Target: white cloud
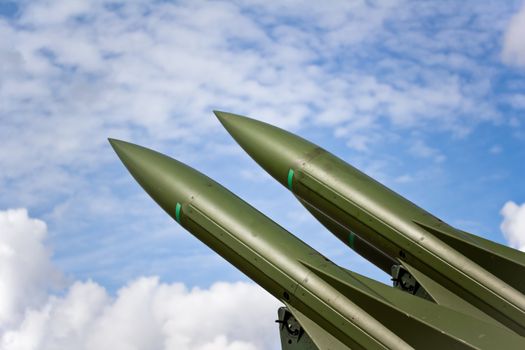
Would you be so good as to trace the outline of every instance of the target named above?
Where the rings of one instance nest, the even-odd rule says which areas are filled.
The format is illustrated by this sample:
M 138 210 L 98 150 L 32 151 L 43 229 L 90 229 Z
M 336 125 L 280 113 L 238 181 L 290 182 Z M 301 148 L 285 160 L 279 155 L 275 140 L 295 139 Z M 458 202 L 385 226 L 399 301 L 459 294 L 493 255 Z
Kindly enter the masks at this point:
M 231 2 L 70 1 L 23 1 L 19 17 L 10 20 L 0 19 L 0 56 L 4 63 L 0 80 L 0 116 L 2 120 L 0 162 L 4 170 L 0 175 L 0 183 L 14 179 L 37 195 L 56 188 L 53 174 L 60 172 L 70 182 L 74 176 L 67 169 L 90 171 L 114 158 L 106 143 L 106 137 L 111 136 L 165 145 L 175 141 L 182 148 L 214 140 L 213 131 L 221 128 L 210 111 L 216 108 L 245 113 L 291 129 L 312 124 L 349 129 L 348 145 L 362 151 L 382 137 L 373 137 L 384 121 L 401 128 L 423 127 L 431 123 L 431 129 L 441 128 L 464 134 L 473 123 L 497 118 L 492 107 L 483 102 L 489 85 L 478 79 L 466 84 L 452 66 L 427 69 L 425 65 L 433 58 L 440 57 L 438 49 L 456 37 L 448 32 L 447 40 L 438 41 L 428 38 L 428 33 L 411 29 L 418 23 L 395 27 L 396 31 L 384 30 L 384 22 L 399 18 L 414 22 L 421 17 L 408 15 L 419 8 L 399 0 L 382 2 L 332 2 L 319 6 L 306 1 L 297 1 L 287 5 L 269 3 L 265 1 Z M 359 53 L 373 47 L 378 40 L 392 49 L 408 46 L 396 60 L 369 58 L 378 71 L 362 66 Z M 414 66 L 412 56 L 425 63 Z M 40 174 L 41 181 L 34 183 L 34 173 Z M 468 42 L 473 45 L 480 39 L 469 38 Z M 476 67 L 473 62 L 461 66 Z M 32 204 L 30 197 L 23 205 Z
M 293 5 L 269 5 L 265 2 L 233 3 L 226 2 L 198 3 L 191 1 L 174 2 L 124 1 L 61 1 L 21 2 L 19 16 L 8 20 L 0 17 L 0 57 L 3 63 L 0 78 L 0 139 L 4 140 L 0 153 L 0 186 L 11 180 L 28 194 L 22 202 L 24 206 L 38 204 L 47 193 L 60 191 L 55 180 L 58 174 L 64 184 L 61 188 L 79 187 L 78 174 L 96 169 L 115 159 L 106 142 L 108 136 L 164 145 L 174 142 L 182 149 L 214 140 L 213 133 L 221 127 L 210 110 L 219 108 L 264 118 L 282 126 L 295 127 L 301 125 L 310 112 L 309 104 L 329 112 L 336 99 L 347 99 L 330 88 L 342 83 L 344 95 L 351 87 L 332 72 L 320 53 L 340 52 L 340 48 L 362 42 L 378 31 L 396 1 L 370 7 L 366 2 L 334 3 L 314 9 L 308 3 L 300 2 Z M 286 25 L 288 18 L 295 18 L 296 22 L 317 23 L 315 27 Z M 7 195 L 13 197 L 19 192 L 17 186 L 9 186 Z
M 525 203 L 519 205 L 512 201 L 508 201 L 503 207 L 500 212 L 503 217 L 503 220 L 500 226 L 501 229 L 510 246 L 520 250 L 525 251 Z
M 504 36 L 502 54 L 502 58 L 505 63 L 518 66 L 525 66 L 525 3 L 518 12 L 510 20 L 506 29 Z
M 189 289 L 182 283 L 164 284 L 156 277 L 145 277 L 137 278 L 118 290 L 114 298 L 100 285 L 92 281 L 72 283 L 61 295 L 47 294 L 47 288 L 52 285 L 53 276 L 56 272 L 52 265 L 49 252 L 43 245 L 47 229 L 43 222 L 28 217 L 26 209 L 0 211 L 0 348 L 4 350 L 71 349 L 96 349 L 109 348 L 119 350 L 135 349 L 218 350 L 250 350 L 275 348 L 278 341 L 278 331 L 274 321 L 278 305 L 276 300 L 255 284 L 242 282 L 234 283 L 217 282 L 207 289 L 195 288 Z
M 434 160 L 435 162 L 440 163 L 446 160 L 446 156 L 441 153 L 438 149 L 429 146 L 422 140 L 417 138 L 409 148 L 410 153 L 417 157 L 424 158 L 429 158 Z
M 93 282 L 77 282 L 70 287 L 66 295 L 62 297 L 50 296 L 47 302 L 38 308 L 28 309 L 22 322 L 17 326 L 7 330 L 0 336 L 2 349 L 99 349 L 106 348 L 117 349 L 157 349 L 192 350 L 200 349 L 229 350 L 273 349 L 278 342 L 278 331 L 274 321 L 278 303 L 258 286 L 250 283 L 216 283 L 208 289 L 188 289 L 181 283 L 161 284 L 156 277 L 143 277 L 135 280 L 119 290 L 115 298 L 110 297 L 103 287 Z
M 50 252 L 43 244 L 46 234 L 46 224 L 40 220 L 29 218 L 26 209 L 17 209 L 13 210 L 0 211 L 0 330 L 21 318 L 24 307 L 37 305 L 46 298 L 46 288 L 56 286 L 60 276 L 49 260 Z

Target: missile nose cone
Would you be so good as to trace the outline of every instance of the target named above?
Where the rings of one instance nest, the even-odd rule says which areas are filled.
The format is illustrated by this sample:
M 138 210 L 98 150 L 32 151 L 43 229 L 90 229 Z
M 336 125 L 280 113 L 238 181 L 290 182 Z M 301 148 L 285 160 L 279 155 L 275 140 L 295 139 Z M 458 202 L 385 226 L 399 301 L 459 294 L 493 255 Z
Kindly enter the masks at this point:
M 119 144 L 123 143 L 125 142 L 117 139 L 112 138 L 108 138 L 108 140 L 112 147 L 115 149 L 116 146 L 117 148 Z
M 141 186 L 156 202 L 174 218 L 178 217 L 177 208 L 193 194 L 195 194 L 196 188 L 202 187 L 201 184 L 207 182 L 208 178 L 186 165 L 172 158 L 147 148 L 124 141 L 109 138 L 108 140 L 115 151 L 123 163 L 130 173 Z
M 233 124 L 235 123 L 235 119 L 239 117 L 238 115 L 232 114 L 231 113 L 214 110 L 213 112 L 219 120 L 224 127 L 228 130 L 229 130 L 233 127 L 232 122 L 233 119 Z
M 301 138 L 286 131 L 266 123 L 246 117 L 224 112 L 213 111 L 221 123 L 230 134 L 243 149 L 262 167 L 272 176 L 283 185 L 289 187 L 289 176 L 291 169 L 299 167 L 302 160 L 306 158 L 312 151 L 319 147 Z
M 115 148 L 115 147 L 119 142 L 123 142 L 121 141 L 116 139 L 110 138 L 108 138 L 108 140 L 112 147 Z
M 138 178 L 138 177 L 142 177 L 144 171 L 146 171 L 149 166 L 150 155 L 154 155 L 156 152 L 132 143 L 112 138 L 108 138 L 108 140 L 115 152 L 118 156 L 122 162 L 134 177 L 142 184 Z
M 129 155 L 133 153 L 133 146 L 137 146 L 136 145 L 120 140 L 111 138 L 107 138 L 110 144 L 123 163 L 127 166 L 126 162 L 128 161 Z
M 264 126 L 261 130 L 262 123 L 252 119 L 238 115 L 220 111 L 213 111 L 216 116 L 223 126 L 239 145 L 249 153 L 247 149 L 251 149 L 250 143 L 257 141 L 257 133 L 264 132 Z

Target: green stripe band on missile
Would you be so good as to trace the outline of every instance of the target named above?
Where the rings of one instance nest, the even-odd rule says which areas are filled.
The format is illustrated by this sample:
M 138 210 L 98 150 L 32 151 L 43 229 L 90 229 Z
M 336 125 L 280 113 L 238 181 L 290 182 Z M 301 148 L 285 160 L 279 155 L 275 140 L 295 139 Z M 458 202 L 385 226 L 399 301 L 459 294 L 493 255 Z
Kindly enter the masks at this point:
M 287 181 L 288 187 L 291 191 L 293 190 L 292 186 L 294 174 L 294 170 L 290 168 L 288 174 Z
M 353 249 L 354 247 L 355 239 L 355 235 L 351 230 L 348 238 L 348 242 L 349 246 Z
M 178 203 L 176 204 L 175 213 L 176 221 L 180 224 L 181 205 L 182 204 Z

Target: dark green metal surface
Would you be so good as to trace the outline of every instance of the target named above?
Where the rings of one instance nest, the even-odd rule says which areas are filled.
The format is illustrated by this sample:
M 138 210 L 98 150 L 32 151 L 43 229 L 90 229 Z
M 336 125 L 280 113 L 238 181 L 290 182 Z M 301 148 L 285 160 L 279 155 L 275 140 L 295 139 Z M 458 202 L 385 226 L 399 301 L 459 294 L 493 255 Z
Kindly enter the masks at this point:
M 242 116 L 221 112 L 215 112 L 220 121 L 242 148 L 271 175 L 293 193 L 309 211 L 343 242 L 385 271 L 389 270 L 388 264 L 400 264 L 411 274 L 421 276 L 417 280 L 432 299 L 439 303 L 496 324 L 502 324 L 521 335 L 525 334 L 525 254 L 512 249 L 455 229 L 323 149 L 293 134 L 268 124 Z
M 113 147 L 134 178 L 165 211 L 186 229 L 285 304 L 304 328 L 319 349 L 405 349 L 419 348 L 432 349 L 493 349 L 504 341 L 506 349 L 525 349 L 525 339 L 509 330 L 408 294 L 337 266 L 310 247 L 217 183 L 193 169 L 173 159 L 148 149 L 122 141 L 110 140 Z

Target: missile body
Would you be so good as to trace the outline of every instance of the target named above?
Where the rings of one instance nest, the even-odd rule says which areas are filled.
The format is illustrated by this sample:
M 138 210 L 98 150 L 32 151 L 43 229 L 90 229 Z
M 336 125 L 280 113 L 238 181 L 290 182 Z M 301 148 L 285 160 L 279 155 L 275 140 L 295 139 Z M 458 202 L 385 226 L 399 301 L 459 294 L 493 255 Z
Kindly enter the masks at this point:
M 173 218 L 186 229 L 280 300 L 300 310 L 353 349 L 406 349 L 411 347 L 351 302 L 341 303 L 343 296 L 318 278 L 311 276 L 311 271 L 299 262 L 299 258 L 306 258 L 307 262 L 316 267 L 327 263 L 323 257 L 210 178 L 175 160 L 153 151 L 131 144 L 111 139 L 112 146 L 132 175 L 151 197 Z M 299 287 L 306 279 L 309 289 Z
M 343 242 L 386 272 L 394 265 L 402 266 L 425 288 L 424 296 L 436 302 L 497 324 L 502 324 L 520 334 L 525 336 L 525 255 L 510 248 L 488 241 L 453 228 L 325 150 L 293 134 L 268 124 L 245 117 L 222 112 L 215 112 L 222 124 L 242 148 L 262 167 L 279 182 L 290 190 L 311 213 Z
M 171 158 L 151 150 L 126 142 L 110 139 L 111 144 L 122 161 L 136 180 L 157 203 L 182 226 L 285 304 L 302 324 L 320 349 L 409 349 L 416 348 L 439 349 L 491 349 L 504 339 L 509 344 L 508 349 L 522 349 L 525 345 L 525 340 L 510 331 L 412 296 L 339 267 L 213 180 L 193 169 Z

